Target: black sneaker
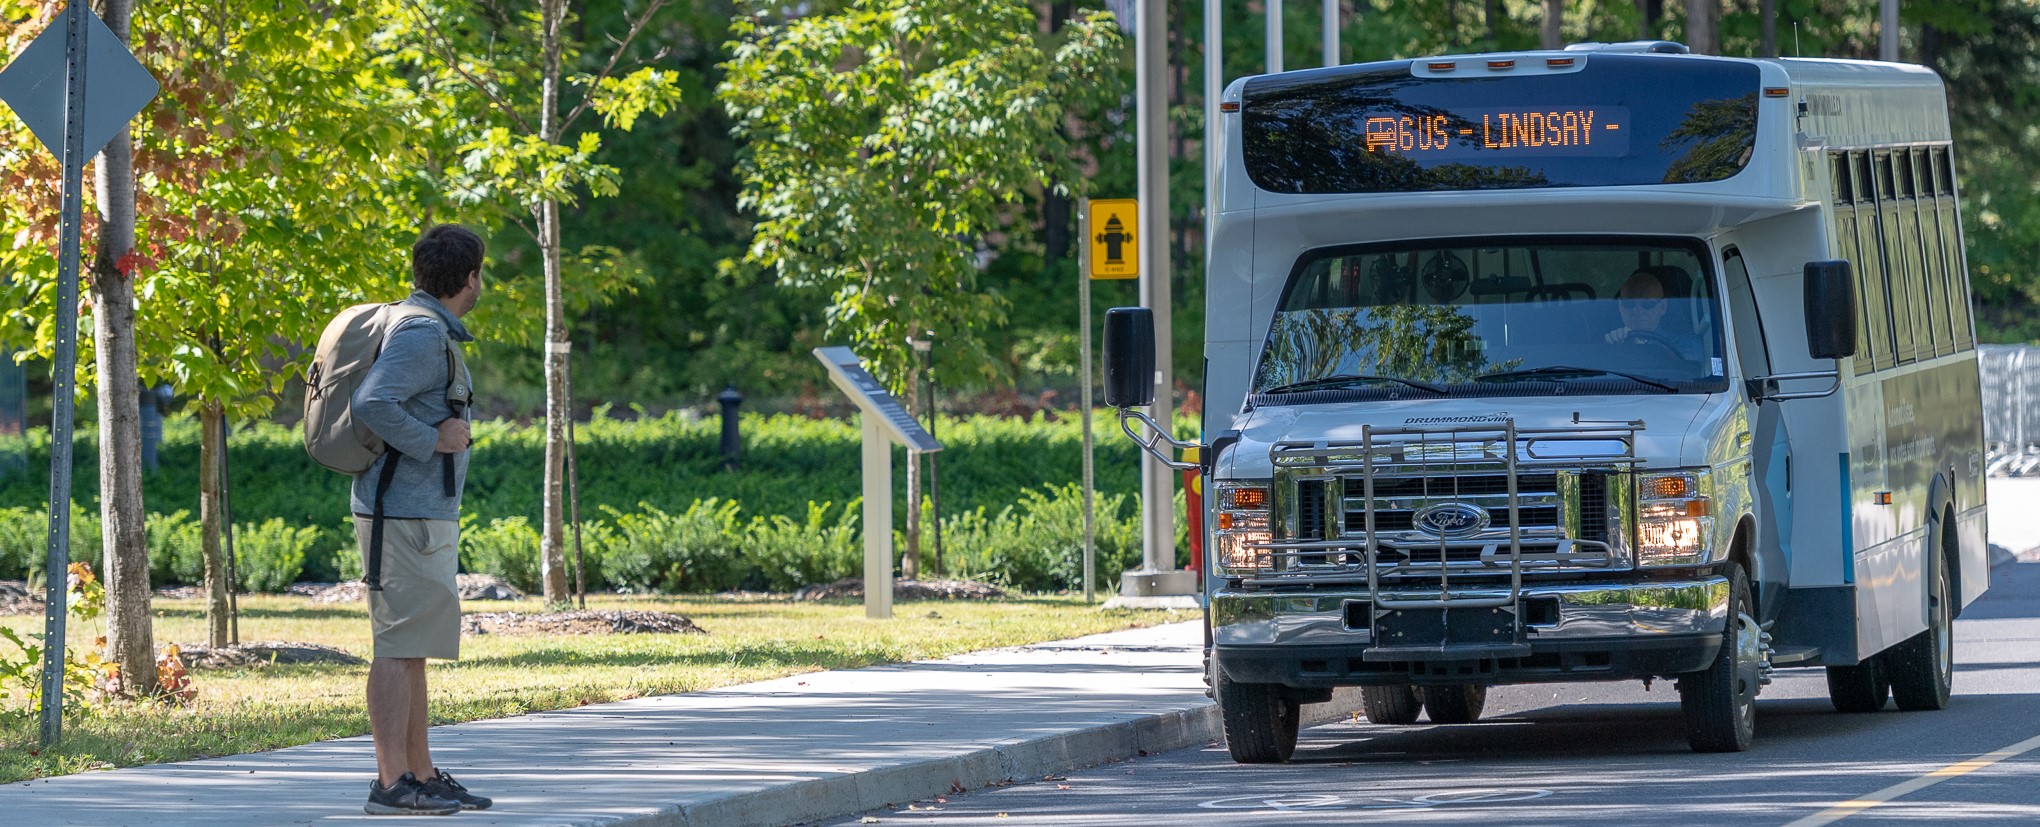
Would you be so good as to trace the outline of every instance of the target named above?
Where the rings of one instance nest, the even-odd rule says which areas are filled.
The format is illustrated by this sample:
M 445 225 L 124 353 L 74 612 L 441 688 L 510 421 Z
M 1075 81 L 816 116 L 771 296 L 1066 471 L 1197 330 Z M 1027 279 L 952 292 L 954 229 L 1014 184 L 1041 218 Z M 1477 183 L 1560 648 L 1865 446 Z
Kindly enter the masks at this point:
M 460 802 L 433 794 L 409 772 L 401 776 L 395 784 L 386 788 L 381 784 L 379 778 L 372 780 L 369 798 L 364 808 L 365 813 L 372 815 L 448 815 L 456 813 L 462 808 Z
M 484 810 L 492 806 L 492 799 L 472 794 L 449 774 L 442 770 L 436 770 L 436 775 L 433 779 L 423 782 L 423 788 L 427 793 L 436 797 L 457 802 L 462 810 Z

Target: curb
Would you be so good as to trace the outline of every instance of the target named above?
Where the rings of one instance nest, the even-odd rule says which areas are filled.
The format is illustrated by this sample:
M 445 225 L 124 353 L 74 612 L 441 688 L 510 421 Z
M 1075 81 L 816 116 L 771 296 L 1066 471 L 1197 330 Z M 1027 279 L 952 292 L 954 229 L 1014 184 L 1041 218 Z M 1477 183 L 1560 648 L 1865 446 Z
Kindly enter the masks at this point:
M 710 825 L 769 827 L 833 818 L 971 789 L 1058 774 L 1110 762 L 1224 740 L 1218 707 L 1208 702 L 1198 707 L 1157 713 L 1115 723 L 974 750 L 966 753 L 827 778 L 808 778 L 771 788 L 603 823 L 631 827 L 706 827 Z M 1360 709 L 1359 693 L 1341 688 L 1331 702 L 1306 706 L 1303 723 L 1305 727 L 1348 717 Z

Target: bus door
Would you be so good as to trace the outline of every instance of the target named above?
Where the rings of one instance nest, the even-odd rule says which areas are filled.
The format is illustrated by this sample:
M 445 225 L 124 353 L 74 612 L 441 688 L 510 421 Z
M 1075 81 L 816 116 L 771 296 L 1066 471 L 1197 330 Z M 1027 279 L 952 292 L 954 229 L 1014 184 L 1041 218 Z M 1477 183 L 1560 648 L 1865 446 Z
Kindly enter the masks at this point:
M 1751 455 L 1750 486 L 1753 510 L 1758 522 L 1753 553 L 1762 570 L 1751 574 L 1761 579 L 1760 623 L 1773 622 L 1784 601 L 1778 599 L 1789 580 L 1792 513 L 1789 485 L 1789 442 L 1781 404 L 1753 404 L 1743 392 L 1735 396 L 1743 408 L 1743 420 L 1748 428 L 1748 447 Z M 1773 374 L 1758 308 L 1746 263 L 1739 250 L 1732 246 L 1724 249 L 1722 272 L 1739 375 L 1743 379 Z

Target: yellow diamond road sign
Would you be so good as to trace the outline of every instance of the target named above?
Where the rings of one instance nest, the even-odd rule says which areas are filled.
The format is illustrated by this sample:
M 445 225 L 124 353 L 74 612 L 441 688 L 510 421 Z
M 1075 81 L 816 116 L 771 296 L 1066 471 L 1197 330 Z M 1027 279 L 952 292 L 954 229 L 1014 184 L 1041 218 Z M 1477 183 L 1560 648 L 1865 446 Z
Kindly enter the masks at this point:
M 1090 251 L 1088 276 L 1092 279 L 1134 279 L 1139 277 L 1138 250 L 1135 240 L 1138 210 L 1136 199 L 1105 199 L 1090 201 L 1088 221 Z

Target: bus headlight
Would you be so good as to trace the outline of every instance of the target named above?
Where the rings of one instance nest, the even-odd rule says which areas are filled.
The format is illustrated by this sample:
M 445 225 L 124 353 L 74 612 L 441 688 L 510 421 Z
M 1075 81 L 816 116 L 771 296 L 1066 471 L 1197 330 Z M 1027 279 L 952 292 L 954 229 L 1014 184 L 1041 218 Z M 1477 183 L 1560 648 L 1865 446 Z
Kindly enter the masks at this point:
M 1697 565 L 1707 561 L 1713 521 L 1710 511 L 1711 483 L 1708 470 L 1698 469 L 1673 473 L 1645 474 L 1639 479 L 1638 546 L 1637 562 L 1639 566 L 1668 566 Z
M 1210 564 L 1220 573 L 1249 573 L 1258 567 L 1259 552 L 1249 546 L 1270 542 L 1269 521 L 1270 486 L 1266 481 L 1220 481 L 1216 483 L 1217 510 L 1212 534 L 1214 553 Z

